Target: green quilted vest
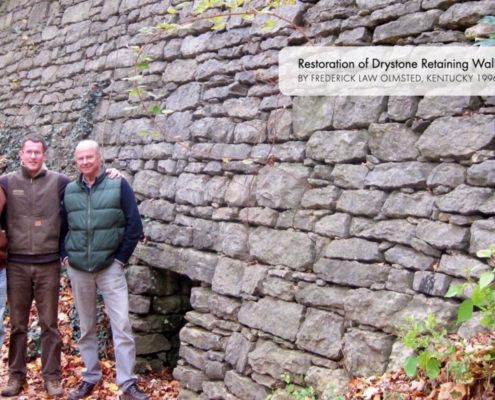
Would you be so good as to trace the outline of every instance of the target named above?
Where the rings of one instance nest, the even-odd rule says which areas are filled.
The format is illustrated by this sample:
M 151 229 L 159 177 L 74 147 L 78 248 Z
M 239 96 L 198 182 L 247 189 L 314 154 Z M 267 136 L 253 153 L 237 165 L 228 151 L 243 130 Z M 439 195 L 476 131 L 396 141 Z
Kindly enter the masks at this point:
M 65 241 L 70 266 L 83 271 L 96 272 L 109 267 L 113 261 L 115 255 L 123 240 L 126 222 L 121 206 L 121 183 L 120 179 L 110 179 L 106 177 L 104 166 L 88 193 L 82 181 L 82 174 L 78 179 L 67 186 L 65 191 L 64 202 L 67 213 L 69 228 Z

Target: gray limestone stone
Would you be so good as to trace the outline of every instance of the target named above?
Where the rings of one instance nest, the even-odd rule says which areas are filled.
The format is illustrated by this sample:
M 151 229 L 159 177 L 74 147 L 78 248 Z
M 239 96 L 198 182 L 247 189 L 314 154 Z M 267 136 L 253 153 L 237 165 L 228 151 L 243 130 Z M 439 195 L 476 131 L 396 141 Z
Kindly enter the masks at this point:
M 143 146 L 143 158 L 147 160 L 151 159 L 160 160 L 166 159 L 172 156 L 173 152 L 173 144 L 169 143 L 154 143 Z
M 421 220 L 416 229 L 416 235 L 418 238 L 439 249 L 457 249 L 461 250 L 463 249 L 467 250 L 469 246 L 470 234 L 469 229 L 450 224 L 435 221 Z
M 231 394 L 227 389 L 224 383 L 219 381 L 209 381 L 203 383 L 203 395 L 205 395 L 208 400 L 222 399 L 223 400 L 240 400 L 239 398 Z M 182 389 L 181 392 L 182 394 Z
M 495 214 L 495 196 L 491 196 L 488 200 L 479 207 L 479 211 L 485 214 L 491 215 Z
M 280 381 L 282 373 L 288 373 L 292 379 L 297 380 L 301 374 L 305 374 L 307 370 L 311 365 L 311 356 L 304 352 L 284 349 L 271 341 L 262 340 L 258 340 L 256 347 L 248 356 L 249 363 L 253 370 L 259 374 L 268 375 L 274 379 Z
M 426 184 L 427 178 L 431 171 L 435 168 L 436 164 L 411 161 L 412 162 L 392 163 L 388 163 L 376 165 L 373 170 L 369 172 L 366 178 L 365 183 L 366 186 L 375 186 L 380 189 L 391 190 L 409 187 L 414 188 L 426 188 Z
M 365 96 L 361 97 L 353 96 L 338 96 L 335 101 L 335 108 L 333 126 L 336 130 L 357 129 L 368 128 L 371 123 L 378 122 L 380 116 L 385 110 L 387 103 L 387 97 L 383 96 Z
M 452 276 L 462 278 L 466 278 L 468 275 L 472 277 L 479 278 L 481 274 L 490 270 L 489 266 L 481 261 L 482 260 L 476 258 L 462 255 L 453 255 L 443 254 L 437 271 Z
M 389 275 L 386 284 L 386 289 L 392 291 L 404 293 L 410 293 L 413 287 L 414 273 L 406 270 L 392 268 L 389 273 Z
M 251 157 L 259 161 L 273 158 L 278 161 L 279 160 L 283 162 L 302 162 L 304 159 L 306 147 L 305 143 L 301 142 L 287 142 L 289 143 L 277 144 L 259 144 L 253 147 L 251 154 Z
M 404 343 L 400 340 L 396 340 L 392 347 L 392 351 L 390 355 L 389 362 L 387 366 L 387 372 L 391 373 L 399 370 L 402 368 L 407 357 L 415 355 L 414 349 L 406 347 Z
M 305 16 L 306 22 L 312 24 L 318 22 L 339 19 L 345 19 L 356 14 L 359 11 L 354 0 L 324 0 L 319 2 L 307 12 Z
M 273 110 L 270 114 L 267 125 L 267 137 L 270 142 L 284 142 L 290 139 L 293 133 L 293 110 L 291 109 L 282 108 L 282 109 Z M 304 97 L 295 97 L 294 102 L 299 99 Z
M 259 111 L 260 99 L 253 97 L 247 97 L 249 98 L 229 99 L 224 102 L 224 107 L 229 117 L 233 117 L 243 119 L 252 119 L 257 117 Z
M 372 375 L 380 375 L 385 372 L 389 357 L 391 353 L 393 344 L 395 341 L 395 337 L 379 332 L 371 332 L 354 329 L 344 335 L 344 347 L 343 351 L 345 357 L 344 362 L 346 369 L 352 376 L 365 377 Z
M 210 140 L 217 143 L 232 143 L 234 135 L 235 123 L 227 118 L 216 118 L 206 117 L 193 122 L 191 126 L 192 138 L 201 138 Z
M 175 293 L 178 288 L 178 281 L 171 272 L 151 268 L 144 266 L 133 265 L 126 268 L 125 272 L 128 286 L 129 292 L 133 294 L 164 295 L 170 295 Z
M 322 398 L 331 391 L 333 397 L 347 392 L 347 386 L 350 380 L 346 372 L 342 369 L 337 369 L 331 370 L 317 366 L 313 366 L 308 369 L 305 378 L 306 385 L 314 387 L 318 395 Z
M 188 327 L 186 326 L 180 330 L 180 340 L 189 344 L 197 348 L 204 350 L 222 350 L 221 340 L 221 336 L 212 333 L 200 328 L 194 327 Z
M 151 298 L 148 296 L 142 296 L 131 294 L 129 294 L 129 311 L 133 313 L 140 314 L 148 314 L 151 308 Z
M 268 296 L 286 301 L 294 301 L 294 290 L 293 283 L 286 280 L 273 277 L 268 277 L 262 282 L 261 295 Z
M 154 219 L 170 222 L 174 220 L 176 214 L 175 211 L 175 205 L 167 201 L 159 199 L 153 200 L 147 199 L 139 204 L 138 208 L 141 215 Z
M 432 10 L 424 12 L 418 12 L 402 16 L 398 20 L 381 25 L 375 29 L 373 37 L 373 44 L 394 44 L 401 38 L 411 36 L 415 36 L 423 32 L 433 30 L 437 23 L 442 12 L 438 10 Z
M 373 222 L 369 220 L 358 218 L 354 218 L 351 223 L 350 232 L 351 236 L 355 236 L 375 240 L 384 240 L 396 243 L 409 245 L 412 239 L 415 235 L 416 227 L 405 220 L 394 220 Z
M 298 164 L 284 163 L 274 165 L 276 167 L 266 166 L 261 169 L 257 178 L 256 193 L 257 202 L 261 206 L 278 209 L 288 209 L 296 207 L 300 203 L 302 195 L 306 189 L 306 184 L 311 172 L 310 168 Z
M 365 183 L 366 177 L 369 171 L 366 165 L 342 164 L 337 164 L 333 169 L 331 176 L 333 181 L 336 186 L 348 189 L 362 189 L 365 187 Z
M 429 192 L 421 191 L 411 194 L 404 193 L 397 191 L 390 194 L 385 202 L 381 211 L 385 216 L 393 218 L 406 218 L 410 216 L 422 218 L 429 218 L 432 213 L 435 199 Z
M 301 206 L 305 208 L 318 209 L 324 209 L 335 210 L 336 204 L 341 194 L 341 190 L 332 185 L 321 188 L 311 189 L 305 192 L 302 198 L 301 202 Z
M 92 1 L 85 1 L 79 4 L 66 8 L 62 17 L 61 25 L 71 24 L 84 21 L 89 19 L 90 12 L 92 5 Z
M 358 27 L 353 29 L 345 31 L 340 34 L 338 38 L 335 42 L 335 45 L 342 46 L 356 46 L 363 45 L 371 43 L 372 39 L 372 34 L 368 28 L 362 27 Z
M 225 363 L 213 360 L 209 360 L 206 362 L 205 371 L 206 375 L 209 379 L 214 381 L 218 380 L 222 380 L 225 376 L 226 372 L 232 368 Z
M 411 241 L 411 247 L 412 247 L 419 252 L 435 257 L 440 257 L 442 252 L 438 250 L 428 244 L 424 241 L 417 238 L 413 238 Z
M 490 144 L 495 138 L 495 116 L 487 115 L 474 115 L 463 117 L 445 117 L 436 119 L 425 131 L 420 137 L 416 145 L 422 156 L 434 160 L 451 157 L 461 160 L 470 158 L 475 152 L 484 148 Z
M 228 389 L 235 395 L 241 399 L 246 400 L 257 400 L 266 398 L 270 393 L 269 389 L 254 382 L 250 379 L 238 374 L 233 371 L 226 372 L 225 383 Z
M 487 246 L 495 244 L 495 220 L 491 218 L 492 219 L 476 221 L 472 224 L 470 232 L 471 232 L 471 237 L 469 249 L 469 253 L 472 255 L 475 255 L 477 251 L 490 248 Z
M 412 96 L 390 96 L 388 102 L 388 115 L 390 119 L 400 122 L 404 122 L 409 119 L 415 117 L 418 108 L 419 98 Z
M 369 241 L 364 239 L 354 238 L 349 239 L 333 240 L 326 248 L 325 257 L 330 258 L 370 262 L 380 262 L 384 261 L 383 255 L 379 250 L 379 243 Z
M 204 282 L 211 283 L 214 275 L 215 268 L 217 264 L 219 257 L 218 255 L 194 250 L 192 249 L 183 249 L 180 253 L 178 270 L 176 272 L 186 275 L 192 279 Z
M 184 173 L 179 176 L 177 183 L 176 202 L 184 204 L 190 204 L 198 206 L 202 206 L 207 205 L 206 195 L 207 191 L 207 186 L 211 178 L 209 175 L 197 175 Z
M 400 316 L 401 311 L 411 302 L 412 296 L 395 292 L 383 291 L 371 291 L 367 289 L 358 289 L 347 292 L 345 299 L 345 303 L 346 319 L 354 320 L 359 323 L 376 327 L 388 332 L 394 331 L 396 325 L 404 322 Z
M 262 285 L 266 278 L 269 268 L 265 266 L 258 264 L 253 264 L 247 266 L 244 271 L 243 279 L 242 284 L 242 293 L 255 296 L 259 296 L 261 293 Z
M 449 212 L 470 215 L 476 213 L 480 208 L 493 194 L 493 190 L 488 188 L 478 188 L 462 184 L 458 186 L 451 192 L 436 199 L 435 203 L 439 210 L 446 212 Z
M 417 12 L 421 10 L 421 0 L 415 0 L 417 1 L 402 2 L 398 2 L 398 4 L 392 4 L 382 9 L 374 11 L 371 15 L 371 21 L 374 23 L 381 23 L 396 19 L 404 15 L 411 14 Z
M 438 328 L 445 327 L 448 333 L 456 332 L 458 328 L 457 322 L 457 315 L 459 304 L 457 301 L 441 298 L 425 296 L 425 295 L 420 294 L 414 296 L 411 302 L 401 311 L 398 324 L 403 323 L 406 317 L 412 317 L 414 321 L 425 321 L 429 313 L 433 313 L 438 323 Z
M 167 64 L 162 78 L 164 82 L 186 83 L 194 80 L 196 69 L 198 64 L 196 60 L 192 59 L 183 60 L 179 59 L 174 61 Z
M 166 104 L 166 108 L 179 111 L 188 110 L 193 110 L 198 107 L 200 103 L 201 93 L 202 88 L 200 83 L 192 82 L 194 83 L 188 83 L 181 86 L 168 96 Z
M 327 163 L 343 163 L 355 161 L 363 161 L 367 153 L 367 147 L 368 135 L 367 131 L 362 130 L 358 131 L 319 131 L 313 134 L 309 140 L 306 147 L 306 156 L 319 161 L 324 161 Z
M 341 340 L 344 334 L 344 318 L 336 314 L 309 308 L 306 313 L 306 317 L 297 335 L 296 345 L 300 348 L 323 356 L 334 360 L 338 360 L 342 357 L 341 346 Z
M 414 274 L 414 278 L 413 287 L 416 291 L 427 294 L 433 296 L 443 297 L 446 293 L 449 288 L 453 278 L 447 275 L 436 272 L 419 271 Z
M 232 179 L 226 191 L 225 196 L 225 202 L 230 206 L 251 207 L 256 205 L 256 176 L 250 175 L 235 175 Z
M 371 291 L 365 288 L 348 292 L 345 301 L 346 318 L 352 319 L 359 323 L 376 327 L 384 331 L 396 334 L 398 333 L 397 326 L 404 323 L 405 316 L 412 316 L 415 321 L 425 320 L 429 312 L 434 312 L 440 327 L 444 326 L 451 332 L 455 330 L 455 323 L 457 316 L 457 312 L 458 304 L 454 301 L 435 298 L 428 298 L 423 295 L 412 296 L 399 293 L 384 291 Z
M 324 280 L 333 283 L 341 285 L 359 287 L 370 287 L 375 284 L 384 284 L 387 280 L 390 267 L 380 264 L 367 264 L 355 261 L 331 260 L 321 258 L 315 263 L 314 268 L 315 273 Z
M 470 167 L 467 171 L 467 181 L 470 185 L 479 186 L 484 186 L 495 187 L 495 160 L 488 160 L 479 164 L 475 164 Z
M 300 282 L 298 285 L 298 290 L 296 290 L 295 295 L 296 301 L 301 304 L 311 307 L 315 307 L 327 309 L 344 309 L 344 299 L 345 295 L 349 289 L 338 286 L 328 286 L 322 287 L 312 284 Z
M 467 321 L 462 323 L 457 333 L 461 338 L 465 340 L 469 340 L 477 334 L 482 333 L 489 333 L 493 331 L 492 327 L 481 325 L 480 323 L 483 317 L 481 312 L 474 312 L 472 318 Z
M 442 28 L 454 28 L 469 27 L 475 25 L 482 17 L 495 14 L 495 4 L 489 0 L 485 0 L 483 1 L 473 1 L 460 4 L 455 4 L 448 9 L 440 18 L 439 23 Z
M 476 109 L 479 105 L 479 98 L 472 96 L 425 96 L 419 103 L 418 110 L 416 116 L 423 119 L 432 119 L 440 117 L 444 117 L 458 115 L 463 115 L 465 111 Z
M 196 287 L 191 289 L 191 299 L 190 297 L 191 306 L 197 311 L 205 313 L 209 312 L 208 300 L 212 293 L 211 288 L 201 287 Z
M 212 290 L 217 293 L 230 296 L 239 297 L 241 290 L 245 265 L 240 261 L 234 260 L 227 258 L 221 258 L 218 263 L 215 269 L 215 273 L 213 277 L 212 286 Z
M 261 143 L 265 142 L 266 138 L 267 122 L 262 120 L 250 120 L 249 122 L 241 123 L 237 124 L 234 130 L 234 143 L 250 143 L 254 144 Z
M 254 225 L 260 225 L 270 227 L 275 227 L 279 216 L 279 213 L 269 208 L 255 207 L 251 207 L 242 209 L 239 214 L 239 220 L 243 221 L 244 223 L 248 223 Z
M 206 369 L 205 368 L 207 356 L 206 358 L 206 352 L 202 350 L 196 348 L 192 346 L 182 344 L 180 347 L 179 352 L 179 356 L 189 363 L 189 364 L 198 369 L 202 370 Z
M 400 245 L 396 245 L 390 249 L 385 252 L 385 257 L 386 261 L 392 264 L 397 264 L 401 265 L 406 268 L 421 271 L 432 270 L 433 266 L 438 260 L 438 259 L 428 256 L 422 253 L 416 251 L 408 247 Z
M 286 231 L 277 231 L 263 227 L 259 227 L 249 234 L 249 242 L 251 250 L 251 256 L 265 263 L 276 265 L 285 265 L 293 269 L 300 270 L 308 269 L 314 261 L 315 253 L 315 248 L 314 243 L 307 234 L 298 232 Z
M 205 374 L 201 371 L 189 366 L 178 366 L 174 369 L 173 374 L 174 378 L 180 381 L 183 388 L 191 390 L 195 392 L 200 392 L 202 389 L 203 382 L 207 381 L 208 379 Z
M 164 245 L 160 245 L 156 247 L 151 247 L 143 245 L 138 244 L 134 252 L 134 256 L 144 261 L 148 264 L 156 268 L 163 269 L 168 269 L 173 271 L 177 271 L 179 266 L 179 251 L 172 246 Z
M 371 124 L 369 128 L 369 147 L 372 155 L 383 161 L 388 162 L 409 161 L 416 160 L 419 154 L 417 150 L 414 146 L 419 136 L 410 129 L 404 125 L 396 123 L 390 123 L 386 124 Z
M 349 237 L 349 231 L 352 217 L 345 213 L 338 213 L 323 217 L 317 222 L 314 229 L 315 233 L 332 238 L 341 238 L 343 239 Z
M 458 164 L 450 163 L 440 164 L 433 169 L 429 175 L 427 181 L 427 186 L 430 188 L 434 188 L 439 186 L 443 186 L 451 188 L 454 188 L 464 183 L 466 179 L 466 173 L 467 169 L 463 166 Z
M 208 306 L 212 314 L 213 314 L 221 318 L 233 321 L 237 321 L 237 317 L 241 306 L 241 301 L 237 299 L 224 296 L 214 293 L 209 297 L 208 302 Z
M 375 191 L 359 190 L 351 191 L 343 191 L 337 203 L 337 211 L 348 213 L 352 215 L 361 215 L 371 217 L 378 215 L 387 198 L 388 193 L 376 190 Z
M 332 128 L 332 118 L 334 110 L 335 98 L 330 96 L 326 97 L 311 97 L 299 96 L 301 97 L 294 97 L 292 114 L 293 130 L 295 137 L 300 140 L 307 140 L 315 131 Z
M 241 374 L 246 373 L 249 367 L 248 360 L 248 355 L 255 347 L 255 343 L 247 339 L 242 335 L 236 332 L 234 332 L 229 339 L 227 345 L 225 357 L 225 360 L 233 366 L 237 372 Z
M 301 305 L 274 299 L 269 297 L 263 297 L 260 301 L 256 302 L 247 301 L 243 303 L 238 315 L 238 319 L 241 324 L 246 325 L 252 328 L 259 329 L 287 340 L 294 341 L 300 326 L 303 320 L 304 316 L 305 307 Z

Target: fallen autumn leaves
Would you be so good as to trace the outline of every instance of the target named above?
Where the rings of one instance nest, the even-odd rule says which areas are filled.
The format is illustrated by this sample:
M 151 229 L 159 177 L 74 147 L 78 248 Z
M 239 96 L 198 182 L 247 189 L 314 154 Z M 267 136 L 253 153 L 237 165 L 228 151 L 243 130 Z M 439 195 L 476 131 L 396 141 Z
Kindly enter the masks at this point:
M 78 353 L 74 352 L 76 345 L 72 337 L 72 329 L 69 322 L 69 314 L 71 309 L 72 299 L 71 290 L 64 275 L 61 279 L 61 287 L 59 309 L 59 331 L 63 342 L 62 363 L 62 383 L 65 390 L 65 395 L 59 399 L 67 399 L 68 394 L 80 384 L 81 378 L 79 373 L 83 368 L 82 361 Z M 159 372 L 150 371 L 144 374 L 138 374 L 140 388 L 150 396 L 150 400 L 170 400 L 177 399 L 179 388 L 179 383 L 172 378 L 169 368 L 165 369 Z M 121 400 L 121 393 L 115 383 L 115 373 L 114 361 L 106 359 L 100 359 L 103 375 L 103 379 L 90 396 L 85 399 L 89 400 Z M 47 399 L 52 398 L 43 390 L 43 381 L 41 373 L 41 359 L 38 357 L 28 363 L 27 384 L 19 396 L 9 398 L 15 400 Z M 1 352 L 0 379 L 0 386 L 4 385 L 8 378 L 8 368 L 7 363 L 9 339 L 8 335 L 9 329 L 9 321 L 8 316 L 5 320 L 7 332 L 7 338 Z M 34 306 L 31 311 L 30 326 L 36 328 L 37 324 L 37 314 Z

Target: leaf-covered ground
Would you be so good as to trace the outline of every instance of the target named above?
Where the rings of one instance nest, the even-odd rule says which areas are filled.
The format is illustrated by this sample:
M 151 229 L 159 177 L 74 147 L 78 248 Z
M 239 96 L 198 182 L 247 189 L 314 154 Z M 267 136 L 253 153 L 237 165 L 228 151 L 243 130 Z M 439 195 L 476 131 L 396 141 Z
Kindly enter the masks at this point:
M 82 360 L 76 350 L 76 344 L 72 338 L 72 330 L 69 315 L 71 311 L 72 297 L 71 291 L 66 278 L 62 276 L 59 311 L 59 331 L 62 338 L 64 350 L 62 354 L 62 383 L 66 394 L 59 399 L 68 399 L 68 394 L 74 389 L 78 387 L 81 381 L 80 372 L 83 368 Z M 149 372 L 138 375 L 140 388 L 149 395 L 151 400 L 168 400 L 177 399 L 179 388 L 179 383 L 172 378 L 169 368 L 165 369 L 159 372 Z M 100 359 L 103 373 L 103 379 L 90 396 L 85 399 L 92 400 L 121 400 L 122 394 L 115 383 L 115 374 L 114 361 L 106 359 Z M 10 399 L 17 400 L 47 399 L 51 397 L 43 390 L 43 381 L 41 373 L 41 361 L 39 357 L 28 363 L 28 374 L 27 378 L 28 384 L 18 396 Z M 7 338 L 1 352 L 0 383 L 2 387 L 7 382 L 8 376 L 7 357 L 9 340 L 8 333 L 10 329 L 8 316 L 5 321 L 7 330 Z M 30 320 L 31 331 L 36 331 L 37 317 L 35 307 L 32 308 Z
M 462 341 L 453 335 L 449 337 L 456 342 L 456 351 L 449 358 L 449 363 L 443 362 L 439 376 L 434 379 L 430 379 L 425 375 L 424 371 L 420 371 L 415 378 L 409 378 L 402 369 L 396 372 L 380 376 L 363 379 L 353 379 L 349 387 L 349 392 L 345 394 L 344 399 L 386 400 L 495 400 L 494 388 L 495 384 L 493 376 L 495 372 L 495 334 L 485 334 L 477 334 L 471 341 Z M 453 377 L 458 373 L 457 379 Z

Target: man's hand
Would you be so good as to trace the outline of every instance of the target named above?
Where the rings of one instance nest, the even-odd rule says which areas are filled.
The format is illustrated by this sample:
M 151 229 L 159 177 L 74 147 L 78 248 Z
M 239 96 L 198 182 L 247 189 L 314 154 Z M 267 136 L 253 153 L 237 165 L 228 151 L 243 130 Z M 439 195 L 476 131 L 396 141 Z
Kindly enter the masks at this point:
M 115 168 L 110 168 L 105 171 L 106 174 L 108 174 L 110 179 L 118 178 L 122 178 L 125 179 L 124 175 L 117 169 Z

